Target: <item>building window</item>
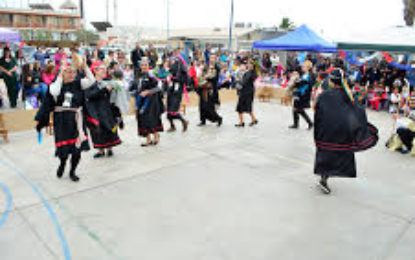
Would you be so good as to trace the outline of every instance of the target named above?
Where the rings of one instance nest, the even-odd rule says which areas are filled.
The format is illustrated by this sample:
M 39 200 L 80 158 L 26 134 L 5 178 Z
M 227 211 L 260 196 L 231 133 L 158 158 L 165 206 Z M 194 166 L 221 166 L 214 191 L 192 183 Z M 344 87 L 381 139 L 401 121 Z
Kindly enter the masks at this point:
M 34 26 L 37 27 L 42 27 L 44 26 L 42 16 L 34 16 Z
M 0 25 L 9 26 L 13 25 L 12 24 L 12 18 L 13 18 L 12 14 L 0 14 Z
M 25 27 L 29 27 L 31 24 L 30 18 L 32 18 L 28 15 L 19 15 L 18 24 L 21 26 Z
M 57 17 L 53 17 L 52 20 L 52 26 L 55 28 L 59 26 L 58 19 Z
M 58 41 L 61 40 L 60 33 L 57 32 L 53 32 L 52 34 L 52 38 L 54 41 Z

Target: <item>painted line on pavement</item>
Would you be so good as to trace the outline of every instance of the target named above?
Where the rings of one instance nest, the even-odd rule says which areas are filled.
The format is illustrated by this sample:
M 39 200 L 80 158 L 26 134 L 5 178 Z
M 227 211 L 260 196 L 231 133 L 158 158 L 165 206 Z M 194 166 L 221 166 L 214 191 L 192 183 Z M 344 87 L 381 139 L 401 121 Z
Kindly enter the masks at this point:
M 54 225 L 58 235 L 61 242 L 63 252 L 65 260 L 71 260 L 71 255 L 67 241 L 56 215 L 53 210 L 51 206 L 47 201 L 40 190 L 27 178 L 23 172 L 16 167 L 6 161 L 2 158 L 0 158 L 0 163 L 2 164 L 11 170 L 18 175 L 21 179 L 25 181 L 39 197 L 40 198 L 43 205 L 47 211 Z
M 12 204 L 12 195 L 9 189 L 5 184 L 1 183 L 0 182 L 0 187 L 3 191 L 3 192 L 6 196 L 6 201 L 5 210 L 2 215 L 0 219 L 0 227 L 2 227 L 5 223 L 8 217 L 11 210 Z

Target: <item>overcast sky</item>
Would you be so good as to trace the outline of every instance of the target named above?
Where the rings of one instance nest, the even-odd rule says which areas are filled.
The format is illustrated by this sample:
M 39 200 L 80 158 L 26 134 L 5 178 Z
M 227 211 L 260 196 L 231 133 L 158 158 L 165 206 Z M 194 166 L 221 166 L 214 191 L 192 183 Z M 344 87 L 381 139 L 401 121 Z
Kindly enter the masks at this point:
M 349 35 L 355 32 L 367 31 L 397 25 L 403 25 L 403 5 L 402 0 L 306 0 L 234 0 L 235 6 L 235 22 L 251 22 L 266 25 L 278 25 L 284 16 L 291 18 L 297 26 L 304 23 L 329 38 L 336 38 Z M 199 27 L 225 27 L 229 26 L 230 0 L 170 0 L 170 28 Z M 120 25 L 136 25 L 166 28 L 167 0 L 118 0 L 118 20 Z M 106 0 L 84 0 L 86 17 L 88 21 L 103 21 L 106 17 L 105 6 Z M 113 0 L 110 0 L 110 21 L 113 21 Z M 65 0 L 49 0 L 56 7 Z M 5 0 L 18 4 L 29 0 Z M 71 0 L 77 4 L 78 0 Z M 41 2 L 46 0 L 36 0 Z

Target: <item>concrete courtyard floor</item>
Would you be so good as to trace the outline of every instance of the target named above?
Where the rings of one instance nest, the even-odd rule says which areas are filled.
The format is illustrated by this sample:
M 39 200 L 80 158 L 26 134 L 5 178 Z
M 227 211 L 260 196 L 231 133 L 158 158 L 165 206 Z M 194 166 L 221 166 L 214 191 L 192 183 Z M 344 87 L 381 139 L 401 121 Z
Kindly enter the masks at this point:
M 140 148 L 141 141 L 136 135 L 136 125 L 133 117 L 126 118 L 127 126 L 121 134 L 124 143 L 115 149 L 115 158 L 92 160 L 93 152 L 85 153 L 78 170 L 82 182 L 76 184 L 69 181 L 67 173 L 61 181 L 54 175 L 59 161 L 54 157 L 53 137 L 44 137 L 44 142 L 38 146 L 35 131 L 12 135 L 10 144 L 0 143 L 0 260 L 38 259 L 101 259 L 180 260 L 260 260 L 293 259 L 415 259 L 415 158 L 387 151 L 384 145 L 392 130 L 392 121 L 387 114 L 369 112 L 370 121 L 379 127 L 381 136 L 378 146 L 371 150 L 357 155 L 358 179 L 331 179 L 333 193 L 329 196 L 323 195 L 315 184 L 317 179 L 313 174 L 314 148 L 312 134 L 303 124 L 301 130 L 293 131 L 286 127 L 292 122 L 290 108 L 273 103 L 255 103 L 260 124 L 254 128 L 235 129 L 237 118 L 233 104 L 224 104 L 219 112 L 224 116 L 224 124 L 220 129 L 211 123 L 203 128 L 197 128 L 198 118 L 197 108 L 191 108 L 188 114 L 191 124 L 188 133 L 162 134 L 160 147 Z

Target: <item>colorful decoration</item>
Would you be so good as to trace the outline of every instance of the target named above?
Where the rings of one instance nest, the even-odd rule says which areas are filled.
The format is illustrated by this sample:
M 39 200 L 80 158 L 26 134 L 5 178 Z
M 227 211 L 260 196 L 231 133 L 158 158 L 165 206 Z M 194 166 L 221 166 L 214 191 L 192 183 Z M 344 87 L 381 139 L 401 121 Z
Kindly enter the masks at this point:
M 343 51 L 339 50 L 338 53 L 341 58 L 350 64 L 361 66 L 366 62 L 383 56 L 388 63 L 390 65 L 396 68 L 401 70 L 412 71 L 412 67 L 410 65 L 406 65 L 400 64 L 393 59 L 387 52 L 377 52 L 365 58 L 358 58 L 354 52 L 347 51 Z
M 351 101 L 353 102 L 355 101 L 353 95 L 353 94 L 349 86 L 345 77 L 343 77 L 342 82 L 342 84 L 343 88 Z

